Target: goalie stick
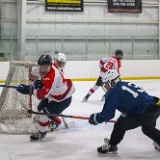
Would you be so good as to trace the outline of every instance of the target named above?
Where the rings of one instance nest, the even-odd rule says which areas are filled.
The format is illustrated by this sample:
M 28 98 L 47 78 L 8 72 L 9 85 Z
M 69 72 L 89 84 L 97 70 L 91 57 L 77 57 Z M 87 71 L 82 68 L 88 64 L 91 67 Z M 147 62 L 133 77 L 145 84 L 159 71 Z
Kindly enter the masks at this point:
M 56 116 L 68 118 L 79 119 L 86 120 L 90 120 L 90 117 L 86 117 L 73 115 L 65 115 L 61 114 L 57 115 L 58 114 L 52 114 L 46 113 L 36 112 L 30 109 L 29 111 L 28 109 L 28 113 L 31 114 L 45 115 L 48 116 Z M 117 121 L 113 120 L 109 120 L 109 122 L 111 122 L 115 123 Z

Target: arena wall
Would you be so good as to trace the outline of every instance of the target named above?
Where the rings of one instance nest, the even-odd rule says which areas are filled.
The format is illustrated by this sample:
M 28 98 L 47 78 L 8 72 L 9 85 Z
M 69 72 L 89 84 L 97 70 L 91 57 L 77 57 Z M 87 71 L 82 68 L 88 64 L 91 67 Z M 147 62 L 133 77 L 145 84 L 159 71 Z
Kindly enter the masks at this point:
M 122 79 L 131 80 L 153 79 L 160 79 L 160 60 L 122 60 L 122 66 L 120 70 Z M 66 65 L 65 73 L 65 77 L 70 78 L 76 81 L 92 81 L 96 80 L 99 75 L 99 61 L 68 61 Z M 9 62 L 0 62 L 0 82 L 3 83 L 4 83 L 7 77 L 9 69 Z

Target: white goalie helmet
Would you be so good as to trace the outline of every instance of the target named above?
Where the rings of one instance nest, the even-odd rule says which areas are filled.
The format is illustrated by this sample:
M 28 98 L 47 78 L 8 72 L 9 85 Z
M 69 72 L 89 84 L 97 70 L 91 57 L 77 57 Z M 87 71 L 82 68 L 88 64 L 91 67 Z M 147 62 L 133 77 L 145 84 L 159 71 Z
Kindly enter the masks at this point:
M 111 87 L 111 85 L 114 81 L 116 83 L 120 81 L 120 75 L 116 70 L 112 69 L 113 70 L 109 70 L 105 73 L 104 74 L 102 78 L 102 81 L 103 83 L 108 82 Z
M 62 62 L 62 63 L 66 64 L 66 55 L 63 53 L 59 53 L 57 54 L 56 54 L 55 58 L 58 62 Z

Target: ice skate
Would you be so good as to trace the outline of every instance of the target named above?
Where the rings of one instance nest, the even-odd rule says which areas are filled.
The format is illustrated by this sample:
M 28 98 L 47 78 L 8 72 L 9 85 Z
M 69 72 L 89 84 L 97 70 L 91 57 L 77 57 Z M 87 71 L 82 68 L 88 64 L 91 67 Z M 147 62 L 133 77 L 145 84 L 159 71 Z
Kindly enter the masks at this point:
M 97 152 L 100 154 L 117 154 L 118 148 L 117 146 L 111 146 L 109 143 L 109 139 L 105 138 L 104 140 L 105 144 L 100 147 L 97 148 Z
M 155 142 L 153 142 L 153 145 L 156 150 L 160 152 L 160 146 Z
M 45 137 L 47 132 L 43 132 L 43 133 L 39 131 L 40 132 L 33 133 L 30 137 L 31 140 L 37 140 L 41 139 Z
M 89 97 L 91 96 L 88 94 L 83 98 L 82 102 L 87 102 Z
M 51 121 L 50 122 L 49 127 L 51 132 L 52 132 L 57 129 L 59 125 L 53 120 Z

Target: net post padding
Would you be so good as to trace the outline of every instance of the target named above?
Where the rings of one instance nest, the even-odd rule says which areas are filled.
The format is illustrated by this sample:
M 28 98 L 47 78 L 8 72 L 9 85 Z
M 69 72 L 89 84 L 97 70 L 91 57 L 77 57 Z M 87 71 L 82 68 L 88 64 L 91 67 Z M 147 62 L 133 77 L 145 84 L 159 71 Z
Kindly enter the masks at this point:
M 34 114 L 32 117 L 31 115 L 27 113 L 27 111 L 24 107 L 29 108 L 27 109 L 31 108 L 36 111 L 37 106 L 40 102 L 32 95 L 24 95 L 20 93 L 15 89 L 11 88 L 3 88 L 0 98 L 0 133 L 17 134 L 25 134 L 34 132 L 37 128 L 36 124 L 34 122 Z M 10 66 L 7 78 L 5 84 L 7 86 L 17 86 L 20 84 L 33 84 L 33 83 L 37 78 L 36 76 L 32 75 L 31 71 L 36 67 L 36 63 L 34 62 L 28 62 L 24 61 L 26 62 L 10 62 Z

